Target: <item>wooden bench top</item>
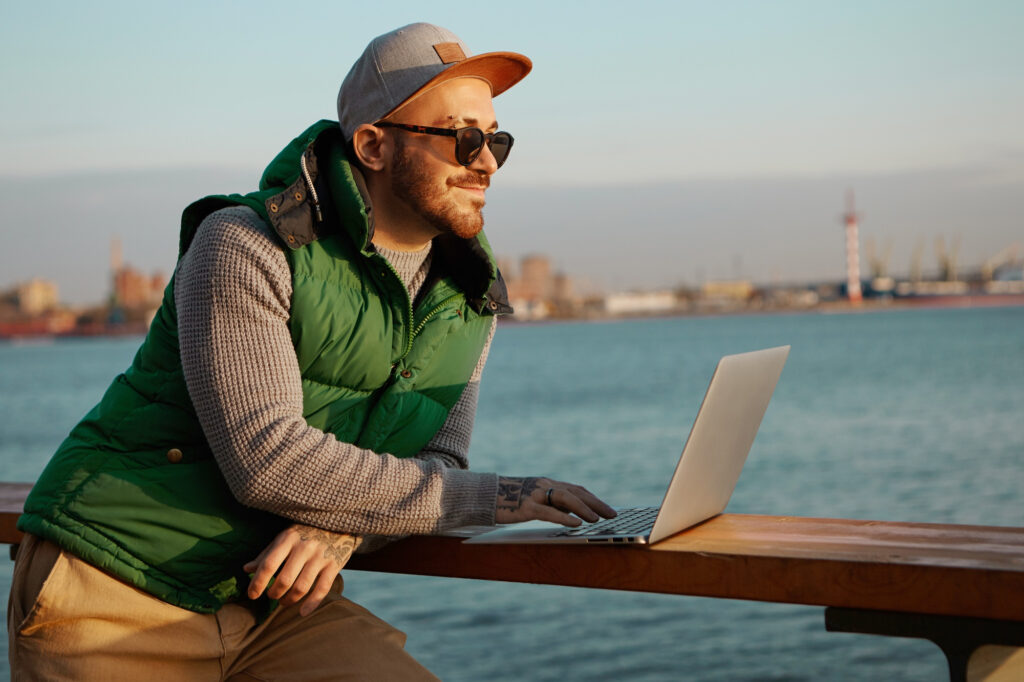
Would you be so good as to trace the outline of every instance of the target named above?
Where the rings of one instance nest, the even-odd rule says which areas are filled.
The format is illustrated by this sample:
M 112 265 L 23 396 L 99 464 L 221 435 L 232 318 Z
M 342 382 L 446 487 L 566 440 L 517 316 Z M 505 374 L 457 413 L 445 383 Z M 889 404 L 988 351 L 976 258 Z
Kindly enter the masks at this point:
M 18 483 L 0 482 L 0 543 L 10 544 L 19 542 L 22 534 L 16 528 L 17 519 L 19 518 L 23 508 L 25 499 L 32 487 L 32 483 Z
M 374 554 L 354 556 L 347 569 L 611 589 L 1019 621 L 1024 621 L 1024 528 L 888 522 L 724 514 L 653 546 L 597 545 L 465 545 L 460 538 L 416 536 L 392 544 Z M 0 483 L 0 542 L 15 543 L 20 538 L 14 526 L 30 484 Z

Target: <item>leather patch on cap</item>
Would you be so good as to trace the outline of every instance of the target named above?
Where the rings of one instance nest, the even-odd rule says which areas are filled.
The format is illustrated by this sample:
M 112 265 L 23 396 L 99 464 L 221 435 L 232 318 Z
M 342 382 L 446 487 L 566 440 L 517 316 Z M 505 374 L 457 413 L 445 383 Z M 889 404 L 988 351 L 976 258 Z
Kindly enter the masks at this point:
M 446 43 L 439 43 L 432 46 L 444 65 L 447 64 L 458 62 L 467 58 L 458 42 L 448 42 Z

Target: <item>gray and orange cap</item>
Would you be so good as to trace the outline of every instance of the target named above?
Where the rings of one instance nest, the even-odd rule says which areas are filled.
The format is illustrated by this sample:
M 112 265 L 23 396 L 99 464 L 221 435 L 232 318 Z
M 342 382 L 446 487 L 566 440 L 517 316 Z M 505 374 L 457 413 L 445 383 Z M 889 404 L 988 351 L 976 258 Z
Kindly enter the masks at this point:
M 425 23 L 414 23 L 374 38 L 350 70 L 339 91 L 337 103 L 339 123 L 347 142 L 351 139 L 355 129 L 363 123 L 374 123 L 386 117 L 408 101 L 445 81 L 461 77 L 478 77 L 490 83 L 493 97 L 499 95 L 525 77 L 532 68 L 532 62 L 525 56 L 511 52 L 493 52 L 471 56 L 466 46 L 455 34 L 441 27 Z

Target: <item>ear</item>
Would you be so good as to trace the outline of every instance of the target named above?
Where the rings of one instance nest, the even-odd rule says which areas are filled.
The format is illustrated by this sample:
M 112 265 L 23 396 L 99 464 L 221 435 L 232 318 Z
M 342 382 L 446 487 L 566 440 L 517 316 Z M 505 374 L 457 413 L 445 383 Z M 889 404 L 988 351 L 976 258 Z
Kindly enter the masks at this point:
M 361 164 L 366 170 L 382 171 L 390 158 L 392 146 L 382 129 L 369 124 L 361 124 L 355 130 L 353 136 L 353 149 Z

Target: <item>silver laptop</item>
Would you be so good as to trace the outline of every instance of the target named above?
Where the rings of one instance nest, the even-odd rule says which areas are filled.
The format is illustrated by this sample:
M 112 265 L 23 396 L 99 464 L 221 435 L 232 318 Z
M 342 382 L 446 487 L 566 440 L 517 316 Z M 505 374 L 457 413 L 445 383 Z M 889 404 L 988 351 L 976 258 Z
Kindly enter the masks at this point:
M 790 345 L 723 357 L 718 363 L 660 508 L 640 508 L 620 509 L 617 518 L 600 521 L 573 529 L 542 522 L 511 524 L 468 538 L 468 543 L 654 543 L 721 513 L 727 506 L 789 353 Z

